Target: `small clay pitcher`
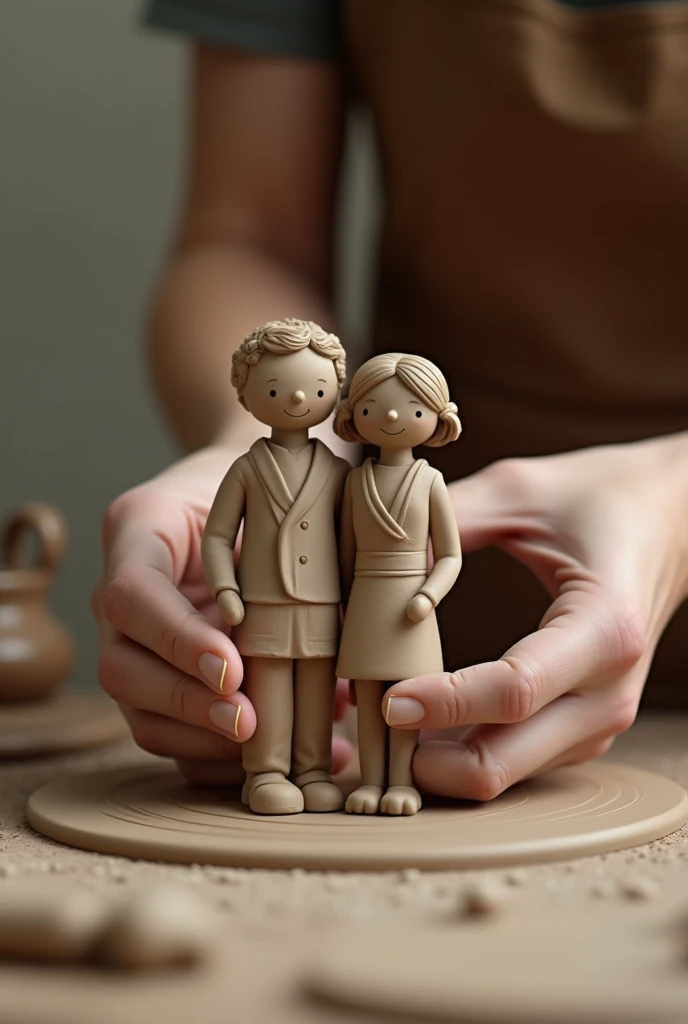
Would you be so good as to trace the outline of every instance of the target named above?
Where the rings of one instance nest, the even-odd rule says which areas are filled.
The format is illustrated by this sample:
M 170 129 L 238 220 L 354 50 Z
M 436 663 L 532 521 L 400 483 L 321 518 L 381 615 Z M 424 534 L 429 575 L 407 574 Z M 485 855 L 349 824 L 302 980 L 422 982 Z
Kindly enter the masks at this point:
M 0 536 L 3 566 L 0 570 L 0 701 L 29 701 L 47 697 L 66 680 L 74 664 L 75 646 L 71 635 L 52 615 L 47 604 L 47 595 L 55 570 L 62 559 L 67 543 L 67 529 L 62 515 L 50 505 L 31 503 L 21 507 L 5 525 Z M 26 552 L 30 531 L 36 532 L 39 544 L 36 564 L 29 564 Z

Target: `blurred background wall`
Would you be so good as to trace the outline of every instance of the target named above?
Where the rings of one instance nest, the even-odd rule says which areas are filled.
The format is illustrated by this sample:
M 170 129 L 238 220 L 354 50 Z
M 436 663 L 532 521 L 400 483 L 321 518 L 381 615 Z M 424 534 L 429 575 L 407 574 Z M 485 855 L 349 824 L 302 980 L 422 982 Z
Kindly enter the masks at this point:
M 181 40 L 140 28 L 141 0 L 4 0 L 0 12 L 0 501 L 0 516 L 27 500 L 50 501 L 62 509 L 69 522 L 72 545 L 53 592 L 54 609 L 77 635 L 81 655 L 74 682 L 81 686 L 95 686 L 97 639 L 87 599 L 100 571 L 100 523 L 110 499 L 164 467 L 176 455 L 146 379 L 141 338 L 144 308 L 173 224 L 183 171 L 186 46 Z M 338 299 L 343 338 L 363 338 L 368 321 L 374 233 L 380 211 L 368 122 L 357 116 L 351 123 L 343 191 Z

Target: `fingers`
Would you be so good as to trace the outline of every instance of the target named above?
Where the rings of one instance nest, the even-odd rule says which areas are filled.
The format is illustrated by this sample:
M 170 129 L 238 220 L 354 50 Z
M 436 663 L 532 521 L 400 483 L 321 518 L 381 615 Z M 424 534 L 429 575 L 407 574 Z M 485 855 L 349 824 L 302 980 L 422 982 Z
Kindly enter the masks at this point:
M 171 579 L 157 565 L 144 562 L 145 553 L 138 557 L 136 547 L 130 551 L 127 563 L 118 567 L 106 582 L 101 599 L 102 612 L 107 621 L 118 631 L 135 641 L 184 673 L 200 680 L 217 691 L 233 694 L 241 684 L 243 668 L 240 656 L 227 636 L 208 622 L 177 589 Z
M 556 764 L 571 763 L 570 757 L 582 751 L 592 738 L 597 737 L 596 749 L 601 751 L 603 743 L 631 725 L 639 699 L 603 691 L 562 697 L 524 722 L 514 725 L 482 725 L 468 730 L 460 742 L 429 741 L 418 748 L 414 760 L 414 775 L 420 788 L 440 795 L 481 801 L 493 799 L 513 784 Z
M 219 760 L 178 760 L 177 766 L 182 775 L 192 784 L 196 786 L 211 788 L 237 788 L 243 784 L 245 777 L 245 773 L 240 763 L 234 760 L 221 759 Z M 334 736 L 332 750 L 332 772 L 337 773 L 343 769 L 351 758 L 352 752 L 351 746 L 344 738 Z
M 501 460 L 470 476 L 450 484 L 449 490 L 461 537 L 462 549 L 467 552 L 481 548 L 491 543 L 505 531 L 517 532 L 531 524 L 534 518 L 533 495 L 537 493 L 540 510 L 547 496 L 549 475 L 542 468 L 545 459 L 530 458 Z
M 193 785 L 204 788 L 237 788 L 243 785 L 245 777 L 245 772 L 240 762 L 227 760 L 190 760 L 178 759 L 177 768 L 187 781 Z
M 390 726 L 401 728 L 443 729 L 483 723 L 510 724 L 525 721 L 547 704 L 568 692 L 605 681 L 633 668 L 645 651 L 624 630 L 612 598 L 604 593 L 581 590 L 562 593 L 550 608 L 543 627 L 509 649 L 501 659 L 457 671 L 413 678 L 394 685 L 383 698 L 383 713 Z
M 99 662 L 99 680 L 106 693 L 122 705 L 197 728 L 218 733 L 225 737 L 243 742 L 253 734 L 256 724 L 255 712 L 248 698 L 242 692 L 234 692 L 229 696 L 219 696 L 195 678 L 168 664 L 151 652 L 125 639 L 110 636 Z M 183 756 L 173 749 L 167 756 Z
M 228 737 L 156 714 L 122 706 L 123 713 L 129 724 L 134 740 L 142 749 L 159 756 L 183 760 L 206 761 L 241 761 L 241 747 Z
M 334 735 L 332 743 L 332 773 L 335 774 L 343 770 L 350 761 L 352 756 L 352 747 L 350 742 L 344 737 Z

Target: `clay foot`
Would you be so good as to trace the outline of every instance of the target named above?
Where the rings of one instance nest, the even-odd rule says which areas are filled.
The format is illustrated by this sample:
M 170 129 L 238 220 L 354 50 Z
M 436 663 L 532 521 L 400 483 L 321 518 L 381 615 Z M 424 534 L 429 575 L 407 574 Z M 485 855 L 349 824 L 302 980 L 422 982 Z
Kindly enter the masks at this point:
M 420 810 L 422 803 L 420 794 L 415 788 L 407 786 L 391 786 L 382 797 L 380 804 L 380 812 L 387 815 L 414 815 Z
M 345 805 L 345 809 L 347 813 L 356 814 L 366 814 L 371 815 L 377 813 L 382 795 L 382 788 L 370 785 L 363 785 L 354 791 L 348 798 Z
M 304 809 L 304 797 L 299 789 L 278 772 L 271 772 L 248 775 L 242 791 L 242 802 L 247 805 L 253 813 L 268 815 L 283 815 L 301 813 Z
M 305 811 L 313 813 L 327 813 L 339 811 L 344 807 L 344 798 L 339 788 L 335 785 L 327 771 L 313 770 L 293 779 L 295 785 L 301 790 L 304 799 Z

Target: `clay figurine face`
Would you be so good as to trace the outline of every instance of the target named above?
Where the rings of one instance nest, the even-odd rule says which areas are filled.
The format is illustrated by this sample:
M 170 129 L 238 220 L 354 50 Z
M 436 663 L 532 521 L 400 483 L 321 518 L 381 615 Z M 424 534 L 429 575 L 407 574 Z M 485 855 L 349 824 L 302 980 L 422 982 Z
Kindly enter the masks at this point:
M 271 427 L 286 430 L 300 430 L 312 427 L 324 421 L 331 413 L 336 403 L 339 389 L 333 361 L 309 348 L 303 348 L 287 355 L 265 354 L 249 371 L 243 394 L 246 407 L 257 420 Z
M 353 410 L 354 424 L 359 434 L 369 443 L 388 449 L 404 449 L 424 444 L 433 434 L 438 422 L 438 415 L 420 400 L 396 376 L 374 387 L 356 403 Z

